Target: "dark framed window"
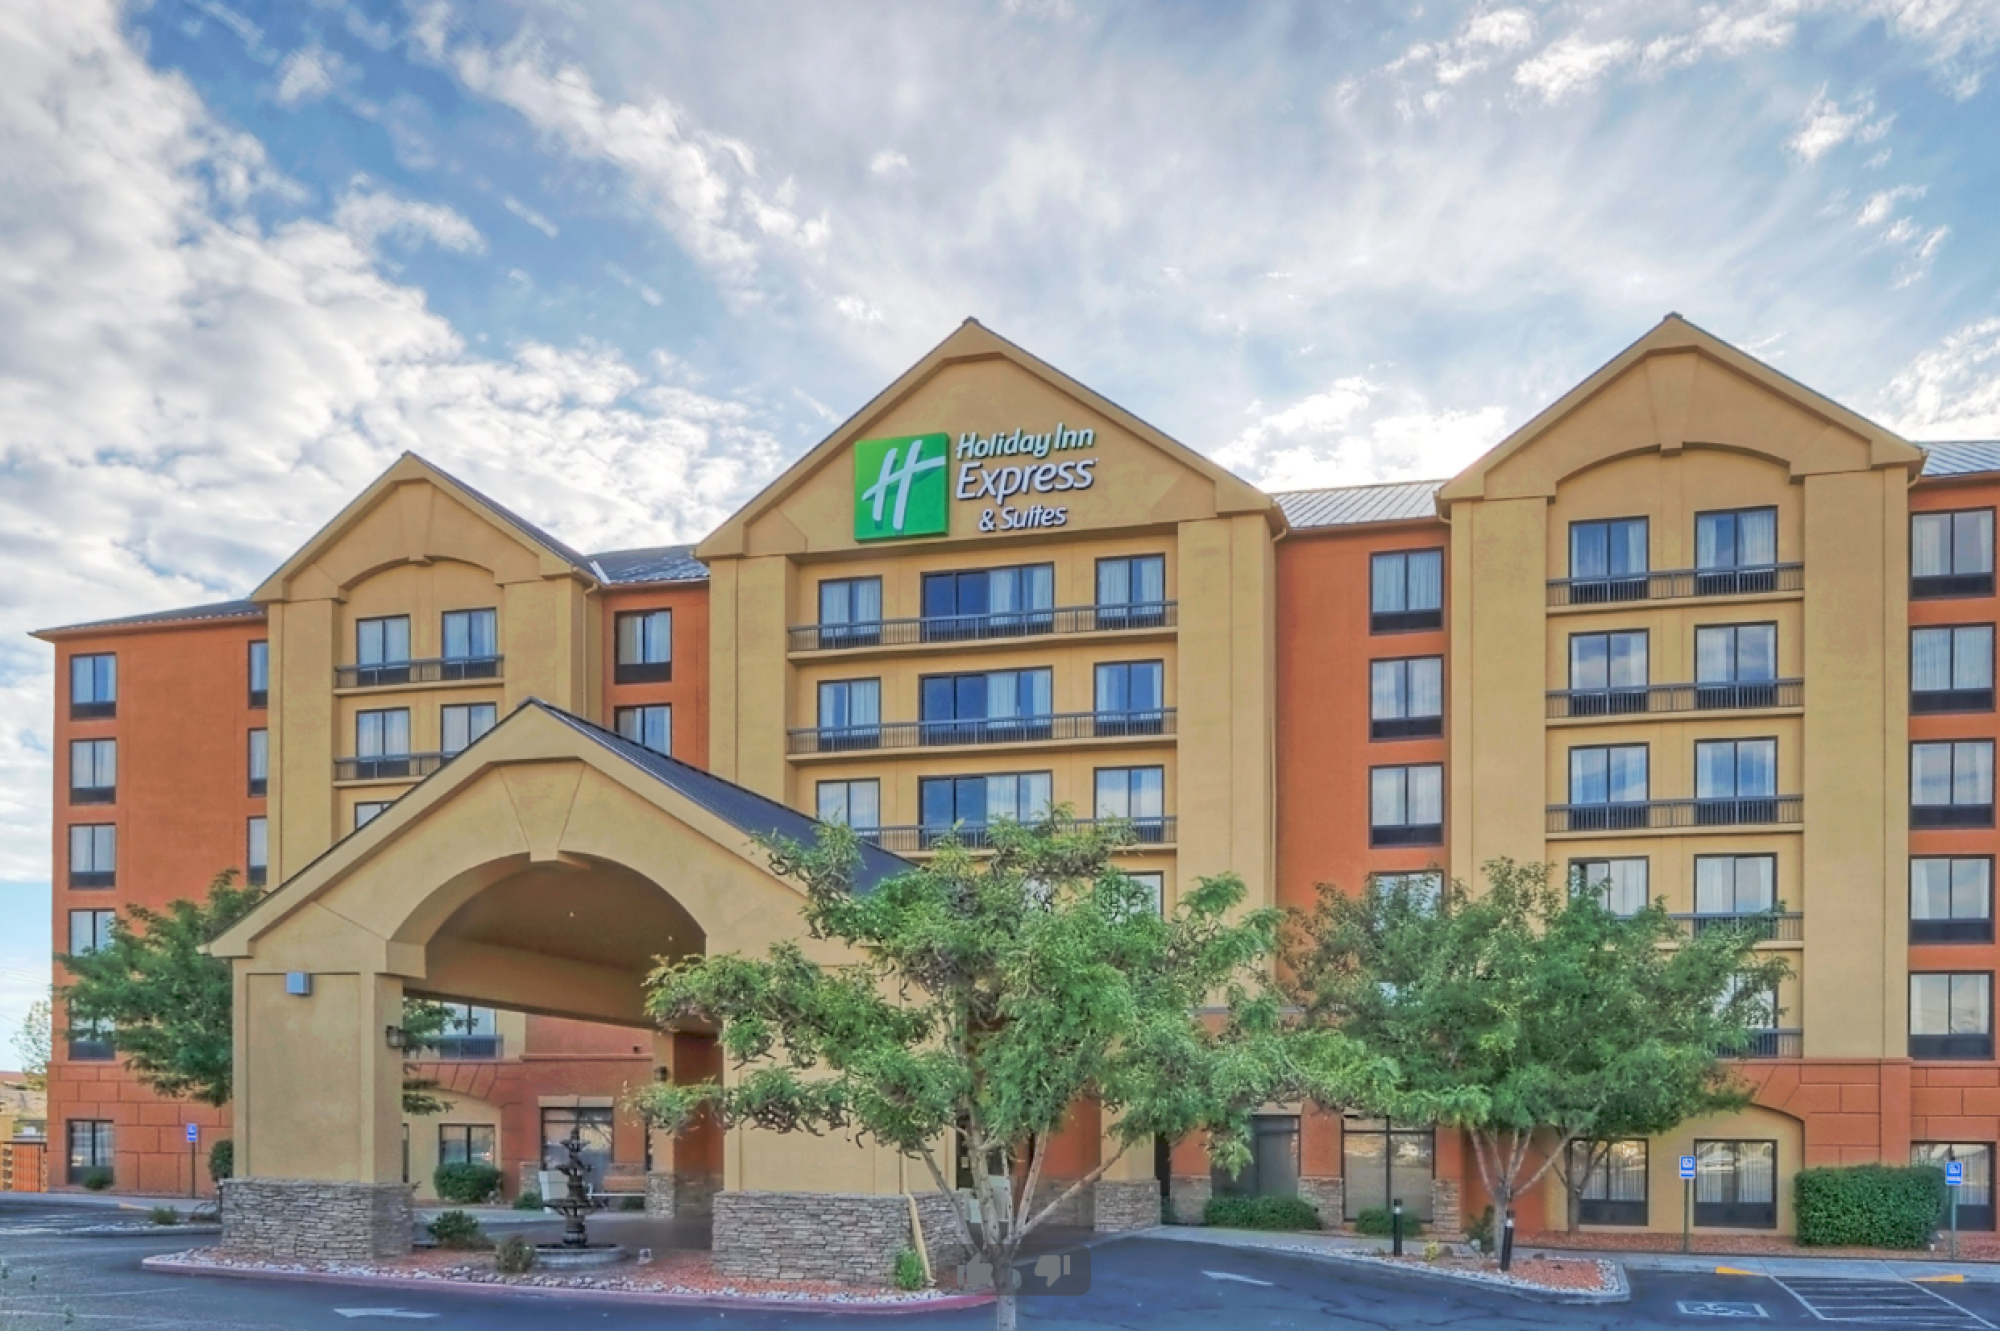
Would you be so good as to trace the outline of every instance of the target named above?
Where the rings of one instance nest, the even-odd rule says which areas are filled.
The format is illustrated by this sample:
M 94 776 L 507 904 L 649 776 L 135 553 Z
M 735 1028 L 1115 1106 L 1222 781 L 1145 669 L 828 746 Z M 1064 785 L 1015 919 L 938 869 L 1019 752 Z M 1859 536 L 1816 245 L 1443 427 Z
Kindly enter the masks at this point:
M 1145 890 L 1148 896 L 1153 914 L 1164 914 L 1164 874 L 1159 871 L 1126 871 L 1125 876 Z
M 1696 514 L 1696 566 L 1695 589 L 1697 595 L 1719 595 L 1764 592 L 1777 590 L 1777 510 L 1771 506 Z
M 1909 940 L 1913 943 L 1966 942 L 1993 942 L 1992 895 L 1993 859 L 1989 856 L 1946 857 L 1920 856 L 1910 860 L 1910 907 Z
M 264 708 L 268 706 L 269 683 L 269 645 L 267 640 L 258 640 L 248 643 L 247 665 L 248 705 L 252 708 Z
M 883 610 L 882 581 L 880 577 L 825 579 L 818 585 L 819 627 L 818 645 L 822 648 L 873 646 L 881 642 Z
M 601 1190 L 604 1177 L 613 1158 L 613 1108 L 606 1106 L 559 1107 L 545 1106 L 541 1108 L 542 1168 L 547 1171 L 568 1162 L 568 1153 L 563 1143 L 574 1131 L 581 1141 L 580 1161 L 586 1170 L 586 1182 L 594 1190 Z
M 442 1004 L 450 1016 L 445 1027 L 434 1039 L 429 1050 L 439 1059 L 461 1061 L 482 1061 L 498 1059 L 502 1056 L 502 1038 L 497 1029 L 497 1014 L 491 1008 L 461 1003 Z
M 1592 893 L 1614 914 L 1629 916 L 1642 910 L 1650 903 L 1649 872 L 1649 857 L 1632 857 L 1575 859 L 1570 864 L 1573 890 Z
M 96 1171 L 113 1171 L 115 1163 L 113 1123 L 108 1120 L 72 1119 L 66 1121 L 66 1138 L 67 1158 L 66 1181 L 73 1185 L 83 1184 Z
M 117 743 L 110 739 L 72 740 L 70 744 L 70 804 L 102 804 L 115 802 L 117 778 Z
M 1140 843 L 1156 843 L 1166 840 L 1165 825 L 1164 768 L 1159 766 L 1097 768 L 1094 773 L 1094 817 L 1101 819 L 1129 820 Z
M 354 806 L 354 829 L 359 830 L 390 807 L 391 801 L 361 801 Z
M 818 782 L 816 788 L 816 815 L 821 822 L 844 825 L 866 833 L 880 828 L 880 780 L 871 778 Z
M 1443 875 L 1441 870 L 1427 869 L 1411 871 L 1384 871 L 1371 874 L 1370 878 L 1375 887 L 1384 894 L 1404 892 L 1428 906 L 1434 907 L 1442 893 Z
M 355 623 L 356 643 L 356 659 L 355 684 L 368 687 L 409 683 L 412 677 L 410 619 L 406 615 L 357 619 Z
M 921 585 L 924 641 L 936 641 L 1048 632 L 1053 631 L 1053 564 L 1038 564 L 973 570 L 925 573 Z
M 356 713 L 355 773 L 358 779 L 405 777 L 411 775 L 410 748 L 410 714 L 407 708 L 363 710 Z
M 1163 626 L 1167 621 L 1164 555 L 1140 555 L 1098 559 L 1095 566 L 1096 622 L 1098 628 L 1143 628 Z
M 247 731 L 247 793 L 253 797 L 267 796 L 268 790 L 268 731 L 262 727 Z
M 1988 827 L 1993 825 L 1993 742 L 1989 740 L 1924 742 L 1912 743 L 1910 779 L 1911 801 L 1910 826 L 1916 828 Z
M 1580 1179 L 1577 1220 L 1582 1224 L 1644 1226 L 1648 1223 L 1648 1143 L 1643 1139 L 1616 1140 L 1582 1140 L 1571 1143 L 1568 1167 L 1573 1179 Z
M 105 909 L 85 909 L 68 911 L 68 955 L 79 956 L 94 953 L 108 946 L 112 940 L 112 932 L 116 919 L 116 911 Z
M 672 705 L 657 704 L 615 708 L 614 720 L 616 732 L 627 740 L 657 752 L 672 756 Z
M 69 828 L 68 885 L 72 888 L 97 889 L 115 887 L 116 850 L 117 830 L 114 824 L 78 824 Z
M 497 705 L 493 703 L 446 704 L 440 708 L 440 750 L 447 755 L 459 753 L 495 727 L 497 720 Z
M 1436 629 L 1442 626 L 1443 552 L 1438 549 L 1376 553 L 1371 558 L 1371 633 Z
M 1432 1129 L 1409 1124 L 1349 1117 L 1343 1123 L 1344 1219 L 1353 1220 L 1364 1210 L 1387 1209 L 1400 1198 L 1406 1218 L 1428 1223 L 1433 1218 L 1431 1204 L 1435 1157 L 1435 1135 Z
M 1994 1142 L 1912 1142 L 1911 1164 L 1935 1167 L 1942 1172 L 1948 1163 L 1956 1162 L 1963 1166 L 1963 1184 L 1954 1191 L 1957 1204 L 1956 1225 L 1957 1229 L 1983 1232 L 1995 1230 L 1995 1214 L 1993 1184 Z M 1941 1218 L 1941 1227 L 1950 1223 L 1949 1202 L 1946 1215 Z
M 116 654 L 98 654 L 77 655 L 70 658 L 70 719 L 101 719 L 116 716 Z
M 494 677 L 498 675 L 500 658 L 497 639 L 497 612 L 493 607 L 443 612 L 441 628 L 442 655 L 440 678 L 447 680 Z
M 1699 741 L 1695 745 L 1695 822 L 1705 825 L 1766 822 L 1776 821 L 1776 772 L 1777 742 L 1775 738 Z
M 1648 521 L 1642 517 L 1575 522 L 1570 525 L 1570 602 L 1574 604 L 1646 599 L 1649 590 Z
M 986 827 L 1000 818 L 1022 823 L 1045 817 L 1052 802 L 1052 774 L 1046 771 L 949 777 L 926 777 L 919 780 L 919 802 L 922 834 L 926 845 L 958 828 L 966 844 L 982 844 Z
M 1772 1229 L 1777 1225 L 1777 1142 L 1767 1140 L 1695 1141 L 1696 1169 L 1693 1224 L 1706 1227 Z
M 880 679 L 822 681 L 817 688 L 817 745 L 820 751 L 873 748 L 879 745 L 881 737 Z
M 1991 972 L 1915 972 L 1909 976 L 1909 1056 L 1914 1059 L 1989 1059 L 1993 1057 L 1991 987 Z
M 975 673 L 925 676 L 920 679 L 921 738 L 925 744 L 958 743 L 1008 739 L 1047 739 L 1052 734 L 1052 670 L 1047 667 Z
M 1617 830 L 1646 827 L 1649 792 L 1649 747 L 1643 744 L 1582 746 L 1568 750 L 1568 807 L 1567 830 Z
M 1218 1195 L 1297 1197 L 1300 1172 L 1300 1117 L 1295 1114 L 1254 1114 L 1250 1121 L 1250 1161 L 1234 1175 L 1220 1168 L 1212 1168 L 1211 1183 L 1213 1192 Z
M 614 683 L 663 682 L 672 679 L 672 612 L 669 608 L 619 613 L 615 618 L 616 650 Z
M 1133 735 L 1162 733 L 1164 726 L 1164 666 L 1162 661 L 1099 663 L 1094 672 L 1094 732 L 1098 735 Z
M 1777 626 L 1773 623 L 1698 626 L 1695 635 L 1695 699 L 1697 708 L 1742 708 L 1777 706 Z
M 257 816 L 247 819 L 246 840 L 246 880 L 251 885 L 261 885 L 266 881 L 268 873 L 268 823 L 266 817 Z
M 1443 843 L 1443 769 L 1441 763 L 1375 767 L 1370 770 L 1370 845 L 1375 846 L 1437 845 Z
M 1918 598 L 1989 596 L 1994 592 L 1994 516 L 1992 508 L 1946 512 L 1918 513 L 1911 515 L 1911 597 Z
M 108 1028 L 96 1023 L 72 1023 L 67 1034 L 67 1057 L 72 1062 L 107 1062 L 115 1060 L 116 1054 Z
M 490 1124 L 440 1124 L 438 1128 L 438 1162 L 440 1166 L 454 1164 L 497 1165 L 496 1128 Z
M 1388 740 L 1438 736 L 1442 734 L 1442 657 L 1431 656 L 1371 661 L 1370 666 L 1370 740 Z
M 1994 710 L 1994 627 L 1990 624 L 1915 628 L 1911 629 L 1911 692 L 1910 709 L 1912 713 L 1987 712 Z
M 1648 709 L 1647 690 L 1649 683 L 1649 635 L 1643 630 L 1571 634 L 1569 645 L 1569 716 L 1643 713 Z
M 1747 855 L 1696 855 L 1695 860 L 1695 912 L 1698 916 L 1733 917 L 1761 914 L 1775 909 L 1775 854 Z

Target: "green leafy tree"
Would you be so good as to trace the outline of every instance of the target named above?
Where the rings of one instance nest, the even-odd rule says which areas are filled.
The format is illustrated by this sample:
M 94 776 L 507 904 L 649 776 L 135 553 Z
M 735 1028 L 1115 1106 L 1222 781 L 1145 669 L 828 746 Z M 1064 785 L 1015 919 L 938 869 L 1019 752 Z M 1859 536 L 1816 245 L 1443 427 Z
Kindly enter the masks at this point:
M 954 1201 L 956 1237 L 995 1273 L 997 1327 L 1012 1329 L 1017 1312 L 1007 1276 L 1023 1238 L 1132 1149 L 1206 1130 L 1219 1164 L 1241 1167 L 1250 1110 L 1274 1099 L 1390 1106 L 1391 1070 L 1338 1032 L 1289 1025 L 1281 998 L 1265 984 L 1283 917 L 1273 910 L 1241 910 L 1246 889 L 1233 874 L 1200 880 L 1164 918 L 1141 887 L 1109 861 L 1131 833 L 1073 823 L 1062 809 L 1041 825 L 996 824 L 991 856 L 976 856 L 949 839 L 931 861 L 857 893 L 858 842 L 847 828 L 823 828 L 816 845 L 771 842 L 774 870 L 803 884 L 805 933 L 847 945 L 852 961 L 819 965 L 795 942 L 775 945 L 765 959 L 718 955 L 664 964 L 649 979 L 648 1011 L 661 1023 L 712 1022 L 739 1075 L 732 1085 L 650 1085 L 635 1098 L 656 1127 L 678 1131 L 704 1110 L 730 1125 L 870 1137 L 922 1163 L 936 1188 Z M 1097 1167 L 1059 1189 L 1043 1190 L 1044 1146 L 1078 1103 L 1095 1100 L 1116 1143 Z M 980 1175 L 976 1197 L 953 1190 L 953 1132 Z M 1210 1023 L 1198 1011 L 1214 1001 L 1223 1013 Z
M 52 1054 L 52 1007 L 50 999 L 45 997 L 30 1004 L 12 1038 L 11 1042 L 20 1060 L 24 1086 L 31 1091 L 45 1091 L 47 1087 L 47 1073 Z
M 1773 1024 L 1769 998 L 1786 969 L 1782 959 L 1755 952 L 1756 923 L 1686 935 L 1657 902 L 1630 916 L 1612 914 L 1594 892 L 1551 883 L 1547 866 L 1497 860 L 1485 866 L 1487 890 L 1476 894 L 1454 881 L 1431 893 L 1404 881 L 1351 896 L 1323 887 L 1316 912 L 1297 917 L 1286 954 L 1298 1001 L 1313 1023 L 1337 1029 L 1395 1069 L 1399 1092 L 1449 1106 L 1435 1121 L 1466 1132 L 1486 1192 L 1503 1215 L 1553 1167 L 1564 1167 L 1572 1143 L 1662 1132 L 1692 1116 L 1738 1107 L 1747 1099 L 1725 1060 L 1749 1050 L 1753 1031 Z M 1581 1161 L 1569 1189 L 1581 1191 L 1589 1163 Z

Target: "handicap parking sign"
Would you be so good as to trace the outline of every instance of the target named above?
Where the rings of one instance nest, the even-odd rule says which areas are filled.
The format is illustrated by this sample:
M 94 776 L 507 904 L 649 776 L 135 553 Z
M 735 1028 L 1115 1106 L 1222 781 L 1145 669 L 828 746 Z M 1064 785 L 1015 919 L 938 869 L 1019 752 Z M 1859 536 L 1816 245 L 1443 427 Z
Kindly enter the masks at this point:
M 187 1124 L 185 1128 L 186 1140 L 190 1145 L 197 1144 L 199 1139 L 199 1125 Z
M 1696 1158 L 1691 1155 L 1681 1155 L 1679 1159 L 1679 1178 L 1683 1180 L 1693 1180 L 1696 1176 Z
M 1959 1161 L 1948 1161 L 1945 1166 L 1945 1181 L 1948 1187 L 1961 1187 L 1964 1182 L 1964 1163 Z

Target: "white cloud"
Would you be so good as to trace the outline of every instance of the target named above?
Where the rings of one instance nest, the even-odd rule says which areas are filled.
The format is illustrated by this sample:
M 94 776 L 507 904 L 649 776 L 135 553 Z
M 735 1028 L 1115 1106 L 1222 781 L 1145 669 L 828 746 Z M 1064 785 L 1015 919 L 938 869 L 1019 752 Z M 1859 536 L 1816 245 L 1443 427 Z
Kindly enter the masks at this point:
M 1871 194 L 1864 202 L 1856 218 L 1856 225 L 1863 228 L 1870 228 L 1882 225 L 1889 220 L 1898 201 L 1923 197 L 1927 190 L 1921 186 L 1902 185 Z
M 1922 440 L 2000 438 L 2000 318 L 1986 318 L 1958 329 L 1922 353 L 1889 381 L 1878 402 L 1883 420 L 1907 438 Z
M 1869 143 L 1879 140 L 1887 133 L 1893 121 L 1893 115 L 1874 119 L 1875 107 L 1871 96 L 1863 94 L 1856 97 L 1850 109 L 1829 96 L 1823 85 L 1807 108 L 1797 132 L 1789 142 L 1790 149 L 1805 162 L 1812 163 L 1845 142 Z
M 1623 37 L 1594 43 L 1579 33 L 1563 37 L 1515 68 L 1512 78 L 1517 85 L 1535 93 L 1547 104 L 1556 104 L 1574 95 L 1591 90 L 1616 67 L 1633 59 L 1637 51 L 1635 43 Z
M 292 51 L 279 66 L 274 96 L 281 105 L 295 107 L 323 98 L 352 77 L 354 72 L 341 56 L 315 43 Z
M 371 188 L 365 181 L 357 180 L 339 199 L 333 217 L 334 225 L 354 238 L 366 250 L 374 253 L 385 235 L 411 246 L 427 242 L 457 253 L 483 253 L 486 245 L 482 236 L 467 218 L 447 206 L 411 200 Z
M 1455 473 L 1504 436 L 1506 413 L 1500 406 L 1438 410 L 1430 407 L 1418 396 L 1357 375 L 1337 379 L 1329 387 L 1275 411 L 1263 412 L 1215 455 L 1217 460 L 1265 489 L 1272 491 L 1396 480 L 1444 478 Z
M 909 159 L 903 152 L 884 149 L 871 160 L 869 167 L 870 174 L 880 177 L 886 177 L 906 172 L 909 167 Z
M 560 228 L 556 222 L 510 195 L 503 197 L 503 206 L 511 213 L 550 239 L 555 239 L 560 233 Z

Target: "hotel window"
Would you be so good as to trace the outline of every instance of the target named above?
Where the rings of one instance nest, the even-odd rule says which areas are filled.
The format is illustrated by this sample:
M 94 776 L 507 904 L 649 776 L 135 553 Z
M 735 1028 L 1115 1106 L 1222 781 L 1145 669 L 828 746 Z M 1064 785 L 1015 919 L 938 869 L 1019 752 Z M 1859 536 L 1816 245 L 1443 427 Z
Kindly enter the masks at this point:
M 67 1182 L 74 1185 L 85 1183 L 91 1176 L 100 1172 L 108 1176 L 114 1168 L 114 1126 L 110 1120 L 71 1119 L 67 1121 Z
M 1775 909 L 1775 855 L 1697 855 L 1695 859 L 1695 912 L 1697 916 L 1730 918 L 1761 914 Z
M 438 1130 L 438 1162 L 440 1166 L 456 1164 L 496 1165 L 496 1129 L 491 1124 L 440 1124 Z
M 672 611 L 667 609 L 620 613 L 616 617 L 616 657 L 613 681 L 620 684 L 669 681 L 672 677 Z
M 1910 862 L 1910 910 L 1909 939 L 1911 943 L 1993 942 L 1992 897 L 1992 858 L 1987 856 L 1964 857 L 1913 857 Z
M 1695 637 L 1696 706 L 1703 709 L 1770 707 L 1780 704 L 1776 684 L 1777 625 L 1769 623 L 1697 627 Z
M 1443 876 L 1440 870 L 1427 869 L 1415 871 L 1378 872 L 1370 876 L 1377 890 L 1386 896 L 1393 895 L 1399 892 L 1406 893 L 1415 901 L 1427 907 L 1435 906 L 1442 893 Z
M 1911 747 L 1911 828 L 1990 827 L 1993 823 L 1993 744 L 1992 740 L 1913 743 Z
M 111 943 L 116 914 L 113 910 L 86 909 L 68 911 L 69 955 L 80 956 L 100 951 Z
M 1096 563 L 1096 627 L 1108 629 L 1160 627 L 1166 624 L 1167 609 L 1165 597 L 1165 558 L 1160 554 L 1099 559 Z
M 1129 820 L 1139 843 L 1156 844 L 1171 840 L 1165 819 L 1164 767 L 1147 766 L 1122 768 L 1098 768 L 1094 774 L 1094 817 L 1098 819 Z
M 880 743 L 880 681 L 876 679 L 821 682 L 817 690 L 817 748 L 822 751 L 850 748 L 873 748 Z
M 1370 774 L 1370 845 L 1375 847 L 1443 844 L 1442 807 L 1443 801 L 1442 764 L 1372 767 Z
M 1695 593 L 1700 596 L 1777 591 L 1777 509 L 1768 507 L 1697 514 L 1696 523 L 1696 564 Z
M 1424 657 L 1371 661 L 1370 684 L 1370 740 L 1388 740 L 1437 736 L 1442 734 L 1442 657 Z
M 580 1160 L 586 1171 L 585 1179 L 592 1192 L 601 1192 L 602 1181 L 612 1162 L 614 1111 L 609 1104 L 598 1106 L 562 1107 L 542 1107 L 540 1113 L 542 1137 L 542 1169 L 552 1170 L 568 1162 L 569 1157 L 564 1142 L 574 1133 L 582 1142 Z
M 459 1003 L 444 1003 L 449 1018 L 442 1032 L 434 1037 L 429 1047 L 438 1058 L 448 1060 L 491 1060 L 501 1057 L 502 1051 L 495 1012 L 491 1008 Z
M 1649 860 L 1645 857 L 1572 860 L 1571 873 L 1573 890 L 1596 896 L 1608 911 L 1621 916 L 1635 915 L 1650 903 L 1649 880 Z
M 1776 1228 L 1777 1219 L 1776 1192 L 1777 1174 L 1775 1141 L 1695 1141 L 1696 1169 L 1693 1224 L 1727 1228 Z
M 492 703 L 443 705 L 440 710 L 441 751 L 447 755 L 457 754 L 494 728 L 497 720 L 497 705 Z
M 444 612 L 442 616 L 442 657 L 440 677 L 446 680 L 493 677 L 498 674 L 497 612 L 491 608 Z
M 1053 629 L 1053 564 L 1032 565 L 923 574 L 922 582 L 923 640 L 944 641 L 1022 633 L 1045 633 Z
M 1647 689 L 1649 682 L 1649 637 L 1645 630 L 1572 634 L 1569 643 L 1569 716 L 1637 713 L 1648 710 Z
M 69 832 L 68 885 L 72 888 L 99 889 L 115 886 L 116 826 L 111 824 L 71 825 Z
M 1911 630 L 1911 713 L 1984 712 L 1994 710 L 1993 664 L 1994 626 L 1988 624 Z
M 266 817 L 259 816 L 247 819 L 246 880 L 250 885 L 257 886 L 265 883 L 268 872 L 268 823 Z
M 1052 802 L 1052 774 L 1045 772 L 975 776 L 922 778 L 918 785 L 923 842 L 926 846 L 958 826 L 965 845 L 984 845 L 987 826 L 1000 819 L 1026 823 L 1045 817 Z
M 1095 668 L 1094 693 L 1094 733 L 1098 735 L 1162 734 L 1165 728 L 1164 699 L 1164 667 L 1161 661 L 1098 664 Z
M 1704 825 L 1776 821 L 1776 742 L 1774 738 L 1696 742 L 1695 749 L 1696 823 Z
M 247 786 L 249 795 L 253 797 L 267 796 L 268 786 L 268 730 L 261 728 L 248 731 L 247 770 Z
M 1911 522 L 1911 597 L 1916 598 L 1987 596 L 1994 592 L 1994 516 L 1991 508 L 1953 512 L 1912 514 Z
M 407 615 L 360 619 L 356 621 L 356 671 L 354 677 L 357 686 L 366 687 L 409 683 L 411 679 L 410 657 L 410 621 Z
M 1387 1209 L 1398 1197 L 1403 1201 L 1406 1220 L 1431 1221 L 1436 1136 L 1432 1128 L 1345 1116 L 1342 1127 L 1344 1194 L 1344 1219 L 1355 1220 L 1364 1210 Z
M 248 700 L 250 708 L 265 708 L 268 703 L 269 681 L 269 648 L 267 640 L 252 641 L 248 646 L 247 674 L 248 678 Z
M 362 801 L 354 805 L 354 830 L 359 830 L 387 810 L 390 806 L 391 801 Z
M 362 710 L 356 714 L 356 760 L 354 767 L 356 779 L 409 776 L 410 772 L 410 742 L 409 709 Z
M 622 707 L 615 709 L 614 717 L 615 729 L 621 737 L 661 754 L 672 755 L 672 709 L 670 705 L 645 705 L 633 707 Z
M 1991 972 L 1959 972 L 1955 973 L 1912 973 L 1909 978 L 1909 1056 L 1914 1059 L 1991 1059 L 1994 1053 L 1991 1032 Z
M 817 646 L 824 649 L 878 645 L 881 640 L 883 608 L 881 577 L 825 579 L 819 583 L 819 630 Z
M 1164 873 L 1157 871 L 1127 871 L 1125 876 L 1143 888 L 1153 914 L 1164 914 Z
M 1572 604 L 1645 599 L 1649 592 L 1648 523 L 1644 517 L 1571 523 L 1570 530 L 1570 578 L 1569 599 Z
M 1996 1227 L 1993 1188 L 1993 1142 L 1912 1142 L 1911 1165 L 1933 1167 L 1942 1172 L 1947 1163 L 1956 1162 L 1962 1165 L 1964 1182 L 1955 1192 L 1956 1208 L 1956 1227 L 1961 1230 L 1991 1231 Z
M 1645 744 L 1577 747 L 1569 750 L 1567 821 L 1563 830 L 1621 830 L 1647 827 L 1649 791 L 1649 750 Z
M 117 1053 L 112 1042 L 110 1029 L 102 1022 L 72 1022 L 67 1032 L 66 1044 L 68 1060 L 76 1062 L 107 1062 L 116 1059 Z
M 116 793 L 117 757 L 115 740 L 73 740 L 70 744 L 70 804 L 100 804 L 115 802 Z
M 99 719 L 113 717 L 116 711 L 116 657 L 113 653 L 72 656 L 70 676 L 71 680 L 70 719 Z
M 878 779 L 820 781 L 816 788 L 817 816 L 821 822 L 844 825 L 861 832 L 872 832 L 880 828 L 880 784 Z
M 1572 1178 L 1581 1180 L 1577 1220 L 1580 1224 L 1645 1226 L 1648 1222 L 1648 1143 L 1643 1139 L 1619 1140 L 1581 1140 L 1570 1144 L 1569 1168 Z
M 1370 631 L 1376 633 L 1440 628 L 1442 624 L 1442 550 L 1429 550 L 1373 554 L 1371 561 L 1371 608 Z
M 1041 668 L 966 674 L 927 676 L 920 679 L 922 738 L 928 744 L 1044 739 L 1051 738 L 1052 670 Z

